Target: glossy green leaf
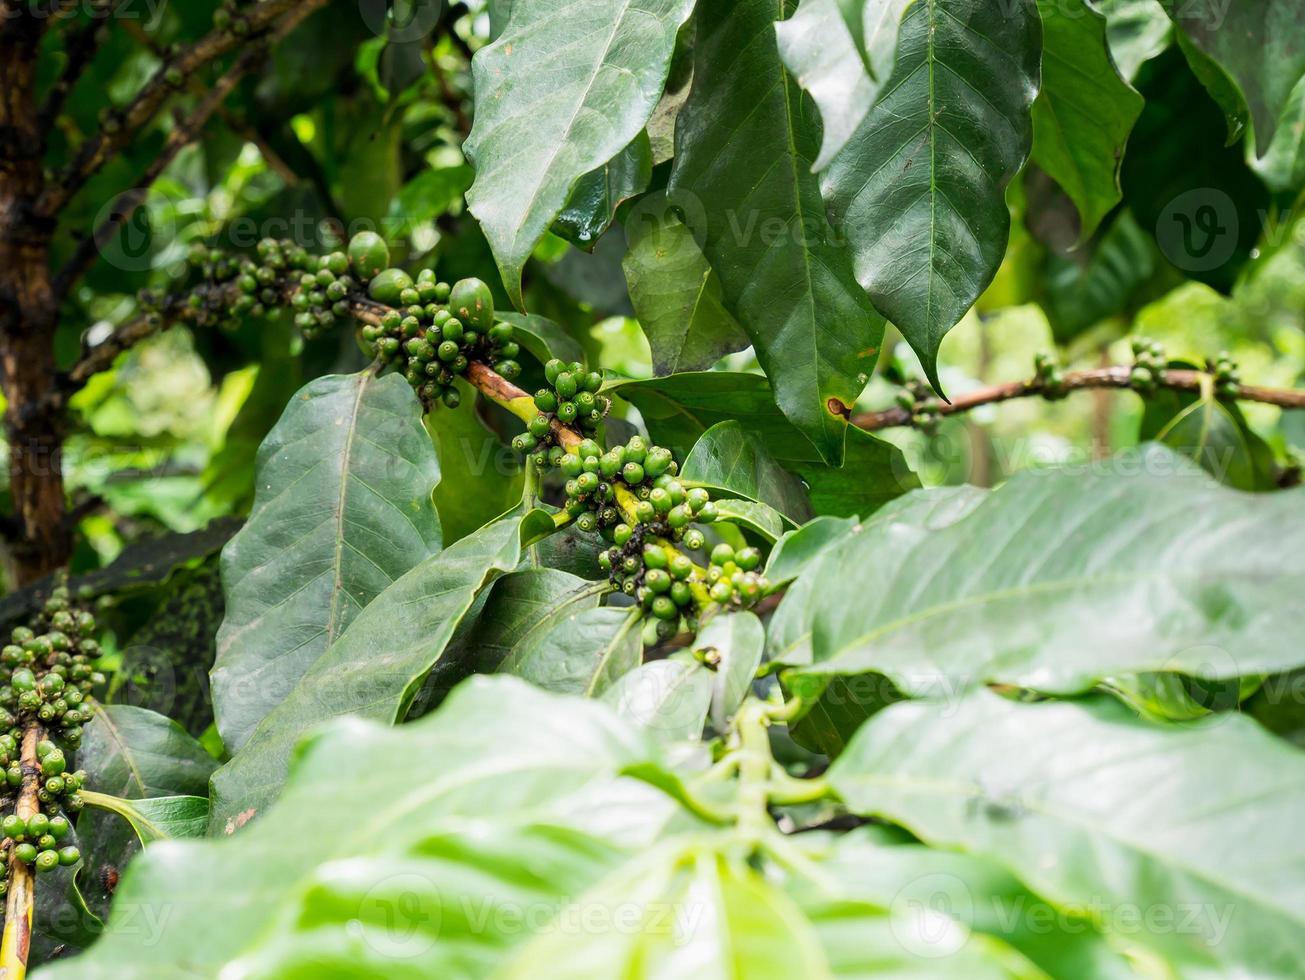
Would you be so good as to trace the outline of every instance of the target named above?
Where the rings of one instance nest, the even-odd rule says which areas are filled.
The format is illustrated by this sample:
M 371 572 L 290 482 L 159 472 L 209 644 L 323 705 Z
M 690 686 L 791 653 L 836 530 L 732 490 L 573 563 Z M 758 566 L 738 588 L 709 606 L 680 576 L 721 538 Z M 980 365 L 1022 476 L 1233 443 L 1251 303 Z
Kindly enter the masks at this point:
M 776 25 L 780 55 L 792 77 L 812 96 L 819 109 L 823 125 L 821 150 L 811 169 L 818 172 L 826 168 L 860 125 L 891 74 L 902 13 L 912 0 L 803 0 L 795 15 Z
M 608 704 L 624 719 L 662 741 L 674 742 L 700 739 L 713 699 L 714 674 L 693 658 L 673 658 L 646 663 L 625 674 L 603 693 L 602 700 Z
M 818 517 L 781 537 L 769 555 L 764 575 L 772 584 L 779 585 L 793 580 L 831 544 L 848 534 L 857 523 L 856 518 Z
M 128 822 L 142 844 L 149 844 L 160 840 L 202 837 L 207 833 L 209 817 L 209 803 L 207 797 L 195 796 L 168 796 L 132 800 L 84 789 L 83 798 L 86 805 L 114 813 Z
M 1212 679 L 1283 671 L 1305 662 L 1294 628 L 1296 596 L 1305 581 L 1305 490 L 1253 497 L 1222 487 L 1184 458 L 1153 445 L 1087 468 L 1020 472 L 953 523 L 924 535 L 898 531 L 902 524 L 883 520 L 838 546 L 839 557 L 807 570 L 812 580 L 800 617 L 813 624 L 809 673 L 882 672 L 907 694 L 947 696 L 961 688 L 995 681 L 1055 693 L 1081 692 L 1111 674 L 1166 670 Z M 863 576 L 872 569 L 877 588 L 866 589 Z
M 377 598 L 306 673 L 295 688 L 267 716 L 236 755 L 212 779 L 213 825 L 216 830 L 238 825 L 264 809 L 279 793 L 295 745 L 309 729 L 332 717 L 353 714 L 391 724 L 401 720 L 410 701 L 435 663 L 440 659 L 462 617 L 469 611 L 479 591 L 502 573 L 514 569 L 520 557 L 520 516 L 510 516 L 479 530 L 416 566 Z
M 429 496 L 441 477 L 434 449 L 421 424 L 421 410 L 411 387 L 398 374 L 380 378 L 368 371 L 320 378 L 299 391 L 259 450 L 256 499 L 249 521 L 222 551 L 226 614 L 217 638 L 218 652 L 212 675 L 212 693 L 219 731 L 230 752 L 242 748 L 255 728 L 287 695 L 365 606 L 405 572 L 441 548 L 441 523 Z
M 671 448 L 683 458 L 706 430 L 719 423 L 736 419 L 746 431 L 758 437 L 773 458 L 805 481 L 814 513 L 838 516 L 868 515 L 888 501 L 920 485 L 898 448 L 862 430 L 851 427 L 847 433 L 845 462 L 841 468 L 825 464 L 809 441 L 776 409 L 766 378 L 751 374 L 723 372 L 685 373 L 654 381 L 625 383 L 611 389 L 638 408 L 655 442 Z
M 619 205 L 646 190 L 652 176 L 652 150 L 647 133 L 641 130 L 632 142 L 605 165 L 581 177 L 575 185 L 565 206 L 553 223 L 552 232 L 582 249 L 590 250 L 612 223 Z
M 579 342 L 557 323 L 544 317 L 532 314 L 519 314 L 508 311 L 496 311 L 496 319 L 511 324 L 515 330 L 514 339 L 542 364 L 553 358 L 557 358 L 567 362 L 584 361 L 585 357 L 583 349 Z
M 1036 9 L 1028 2 L 999 7 L 983 0 L 918 0 L 903 16 L 894 71 L 874 108 L 822 178 L 822 189 L 834 223 L 844 232 L 854 251 L 856 274 L 880 312 L 901 329 L 937 388 L 937 352 L 943 336 L 956 324 L 992 280 L 1005 252 L 1010 222 L 1004 191 L 1027 157 L 1031 143 L 1030 109 L 1039 87 L 1040 30 Z
M 1180 52 L 1173 47 L 1145 64 L 1135 83 L 1147 102 L 1132 134 L 1122 170 L 1123 198 L 1140 226 L 1154 237 L 1163 256 L 1182 274 L 1225 292 L 1230 291 L 1253 253 L 1261 245 L 1264 217 L 1270 206 L 1269 192 L 1246 164 L 1242 147 L 1228 146 L 1222 109 L 1213 101 Z
M 568 617 L 597 606 L 603 593 L 610 587 L 606 582 L 592 582 L 550 567 L 524 568 L 506 575 L 494 583 L 486 604 L 466 640 L 466 651 L 476 672 L 488 673 L 496 671 L 528 644 L 547 634 Z
M 1158 0 L 1102 0 L 1097 6 L 1107 20 L 1107 36 L 1112 57 L 1122 77 L 1131 83 L 1142 64 L 1161 53 L 1172 41 L 1172 25 Z
M 157 798 L 201 798 L 207 812 L 208 780 L 218 764 L 179 724 L 156 712 L 126 704 L 95 705 L 93 719 L 86 726 L 76 762 L 87 773 L 86 788 L 135 802 Z M 140 839 L 128 823 L 115 815 L 91 809 L 83 811 L 77 821 L 78 844 L 83 858 L 76 879 L 92 911 L 104 917 L 108 912 L 112 896 L 101 884 L 106 867 L 120 871 L 133 862 L 140 848 Z
M 1262 155 L 1267 151 L 1292 90 L 1305 74 L 1305 46 L 1299 42 L 1301 9 L 1296 0 L 1264 0 L 1251 4 L 1193 4 L 1170 0 L 1161 1 L 1179 30 L 1237 83 L 1254 125 L 1257 152 Z
M 1124 707 L 1110 702 L 1019 704 L 980 690 L 958 703 L 900 703 L 871 720 L 829 772 L 830 783 L 855 811 L 885 817 L 905 826 L 928 843 L 993 857 L 1057 907 L 1091 912 L 1123 945 L 1151 948 L 1183 976 L 1290 976 L 1305 952 L 1305 895 L 1298 877 L 1286 871 L 1305 857 L 1290 815 L 1305 803 L 1305 758 L 1246 719 L 1226 716 L 1182 727 L 1158 726 L 1132 719 Z M 1110 913 L 1125 907 L 1165 915 L 1164 927 L 1138 928 L 1136 921 Z M 1211 773 L 1220 773 L 1218 792 L 1211 792 Z
M 801 524 L 811 516 L 805 488 L 800 481 L 776 462 L 760 438 L 735 420 L 715 424 L 698 439 L 680 470 L 680 479 L 687 483 L 700 485 L 769 505 L 795 523 Z
M 781 514 L 768 505 L 750 500 L 727 498 L 714 498 L 720 520 L 729 522 L 762 536 L 769 543 L 774 543 L 791 523 L 785 520 Z
M 1112 62 L 1107 44 L 1106 18 L 1082 0 L 1072 6 L 1063 0 L 1037 0 L 1043 30 L 1042 86 L 1032 109 L 1033 134 L 1032 159 L 1073 199 L 1080 216 L 1080 239 L 1090 238 L 1103 218 L 1121 199 L 1119 172 L 1128 136 L 1143 106 L 1142 97 L 1121 77 Z
M 652 354 L 654 374 L 661 376 L 709 368 L 724 356 L 749 346 L 750 340 L 723 303 L 720 280 L 708 262 L 689 228 L 684 224 L 662 191 L 641 199 L 624 222 L 630 248 L 622 263 L 634 311 L 647 337 Z
M 572 609 L 551 621 L 550 628 L 531 631 L 498 668 L 502 672 L 513 674 L 551 691 L 595 697 L 600 695 L 622 676 L 639 665 L 642 655 L 639 612 L 630 608 L 614 607 Z
M 1294 90 L 1270 145 L 1262 157 L 1249 159 L 1248 164 L 1274 193 L 1297 195 L 1305 186 L 1305 131 L 1305 77 L 1303 77 Z
M 612 161 L 643 130 L 663 91 L 677 32 L 692 10 L 692 0 L 580 0 L 537 0 L 517 6 L 502 36 L 474 56 L 475 124 L 462 148 L 476 168 L 476 179 L 466 198 L 486 235 L 513 303 L 522 307 L 521 271 L 529 255 L 565 206 L 580 178 Z
M 481 975 L 511 945 L 528 938 L 523 929 L 488 930 L 465 918 L 479 909 L 548 907 L 581 893 L 622 849 L 646 847 L 676 811 L 675 803 L 652 788 L 617 777 L 626 767 L 656 765 L 657 753 L 649 741 L 595 702 L 555 697 L 512 678 L 476 678 L 459 687 L 433 716 L 396 730 L 347 718 L 336 721 L 298 751 L 282 800 L 264 816 L 226 840 L 155 843 L 125 872 L 105 937 L 82 959 L 48 967 L 48 976 L 109 977 L 152 975 L 324 975 L 310 957 L 303 974 L 256 968 L 259 955 L 276 956 L 301 942 L 352 977 L 366 961 L 388 976 Z M 433 920 L 416 918 L 431 906 L 392 905 L 387 929 L 384 899 L 399 901 L 405 891 L 429 897 L 433 879 L 447 890 L 446 914 Z M 427 921 L 437 932 L 418 935 L 419 945 L 403 945 Z M 167 908 L 164 915 L 142 920 L 141 909 Z
M 162 796 L 205 795 L 209 777 L 217 766 L 216 761 L 187 733 L 175 722 L 153 711 L 125 704 L 97 705 L 92 719 L 86 727 L 77 758 L 78 765 L 87 771 L 89 786 L 102 792 L 134 799 Z
M 780 62 L 773 22 L 782 8 L 766 0 L 739 0 L 733 3 L 714 2 L 699 8 L 693 90 L 679 117 L 671 192 L 722 284 L 724 299 L 751 339 L 761 365 L 769 374 L 778 406 L 830 464 L 843 460 L 846 425 L 841 406 L 852 406 L 869 378 L 882 337 L 882 322 L 856 284 L 849 252 L 827 220 L 811 165 L 817 154 L 819 130 L 817 111 Z

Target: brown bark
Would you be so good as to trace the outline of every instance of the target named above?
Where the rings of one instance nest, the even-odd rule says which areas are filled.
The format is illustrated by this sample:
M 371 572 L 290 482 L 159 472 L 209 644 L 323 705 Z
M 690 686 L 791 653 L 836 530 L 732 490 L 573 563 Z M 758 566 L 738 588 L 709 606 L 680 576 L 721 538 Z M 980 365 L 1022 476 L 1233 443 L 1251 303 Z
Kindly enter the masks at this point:
M 65 520 L 64 489 L 60 462 L 61 418 L 54 389 L 56 379 L 53 340 L 57 312 L 49 270 L 48 246 L 53 224 L 35 213 L 35 203 L 43 188 L 41 153 L 42 139 L 34 95 L 36 67 L 41 21 L 37 18 L 20 15 L 7 21 L 0 42 L 0 381 L 7 400 L 5 427 L 10 447 L 10 481 L 19 539 L 12 554 L 15 578 L 23 585 L 65 564 L 72 546 Z

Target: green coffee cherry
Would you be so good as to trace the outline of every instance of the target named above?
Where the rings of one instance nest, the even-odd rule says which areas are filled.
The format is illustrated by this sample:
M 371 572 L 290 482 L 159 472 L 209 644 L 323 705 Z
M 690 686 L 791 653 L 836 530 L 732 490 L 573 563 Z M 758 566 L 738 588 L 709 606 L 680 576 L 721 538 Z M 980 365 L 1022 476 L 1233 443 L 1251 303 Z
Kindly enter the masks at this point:
M 368 287 L 368 294 L 375 301 L 392 306 L 398 305 L 403 291 L 412 288 L 413 282 L 411 278 L 404 270 L 396 268 L 388 268 L 378 273 L 371 280 Z
M 448 298 L 450 307 L 455 315 L 465 323 L 481 331 L 487 331 L 494 326 L 494 311 L 492 293 L 488 285 L 478 279 L 470 278 L 461 280 L 454 284 Z
M 370 231 L 363 231 L 354 235 L 348 246 L 348 256 L 349 264 L 362 280 L 369 281 L 389 266 L 390 256 L 387 245 L 379 235 Z

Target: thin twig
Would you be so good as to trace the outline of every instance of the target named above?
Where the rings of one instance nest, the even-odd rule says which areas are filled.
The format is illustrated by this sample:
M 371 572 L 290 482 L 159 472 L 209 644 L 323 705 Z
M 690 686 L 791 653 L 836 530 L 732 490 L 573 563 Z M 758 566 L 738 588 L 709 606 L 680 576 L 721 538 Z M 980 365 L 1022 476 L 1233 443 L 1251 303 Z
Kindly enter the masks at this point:
M 12 847 L 8 856 L 9 865 L 8 886 L 3 937 L 0 941 L 0 977 L 4 980 L 22 980 L 25 974 L 30 946 L 34 897 L 33 869 L 17 857 Z M 44 734 L 40 725 L 32 722 L 23 732 L 20 761 L 22 773 L 21 789 L 15 807 L 16 815 L 27 821 L 39 811 L 38 793 L 41 786 L 41 772 L 36 749 Z
M 167 138 L 164 146 L 149 166 L 136 187 L 120 196 L 111 212 L 94 231 L 92 235 L 80 243 L 69 260 L 54 278 L 55 297 L 63 298 L 124 224 L 145 201 L 152 186 L 183 149 L 197 138 L 207 121 L 222 104 L 241 79 L 266 57 L 270 46 L 275 44 L 298 25 L 314 8 L 308 1 L 285 16 L 272 33 L 242 53 L 231 66 L 207 92 L 189 115 L 178 122 Z
M 935 406 L 938 414 L 944 416 L 967 412 L 984 405 L 993 404 L 1024 397 L 1046 397 L 1048 392 L 1043 383 L 1035 378 L 985 387 L 959 395 L 949 403 L 939 403 Z M 1113 388 L 1122 389 L 1130 388 L 1131 365 L 1117 365 L 1064 373 L 1064 391 Z M 1238 385 L 1236 400 L 1264 403 L 1288 409 L 1305 409 L 1305 390 Z M 855 414 L 851 420 L 853 425 L 868 431 L 912 425 L 912 413 L 909 409 L 895 407 L 887 410 Z M 1172 390 L 1200 393 L 1203 379 L 1209 378 L 1205 372 L 1187 369 L 1167 369 L 1159 383 L 1160 387 Z
M 324 5 L 327 0 L 266 0 L 245 9 L 238 22 L 244 26 L 244 34 L 237 34 L 234 25 L 215 30 L 183 50 L 168 63 L 160 67 L 127 107 L 122 110 L 113 131 L 106 128 L 86 141 L 70 164 L 42 193 L 36 204 L 36 213 L 48 217 L 57 214 L 89 179 L 112 157 L 132 142 L 140 130 L 155 118 L 160 108 L 177 91 L 168 80 L 169 75 L 180 78 L 183 82 L 205 66 L 238 47 L 246 45 L 274 28 L 287 15 L 302 19 Z
M 39 125 L 43 138 L 52 130 L 54 122 L 61 112 L 71 91 L 93 59 L 104 35 L 104 17 L 112 17 L 116 9 L 127 0 L 119 0 L 115 3 L 96 0 L 89 14 L 90 20 L 70 31 L 65 47 L 67 61 L 63 70 L 51 87 L 38 115 Z

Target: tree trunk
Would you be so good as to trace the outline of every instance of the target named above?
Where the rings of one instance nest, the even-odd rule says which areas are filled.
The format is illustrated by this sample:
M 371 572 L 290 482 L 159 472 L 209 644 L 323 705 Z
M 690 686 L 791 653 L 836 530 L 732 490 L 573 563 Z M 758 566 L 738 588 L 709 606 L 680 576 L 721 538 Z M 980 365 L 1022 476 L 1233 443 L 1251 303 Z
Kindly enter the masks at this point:
M 43 187 L 42 137 L 37 120 L 35 76 L 41 19 L 17 14 L 0 26 L 0 380 L 7 402 L 4 422 L 10 449 L 10 478 L 16 536 L 12 546 L 13 575 L 23 585 L 66 564 L 71 548 L 61 468 L 62 412 L 54 399 L 55 371 L 53 340 L 57 314 L 49 267 L 49 244 L 54 224 L 36 214 L 33 207 Z

